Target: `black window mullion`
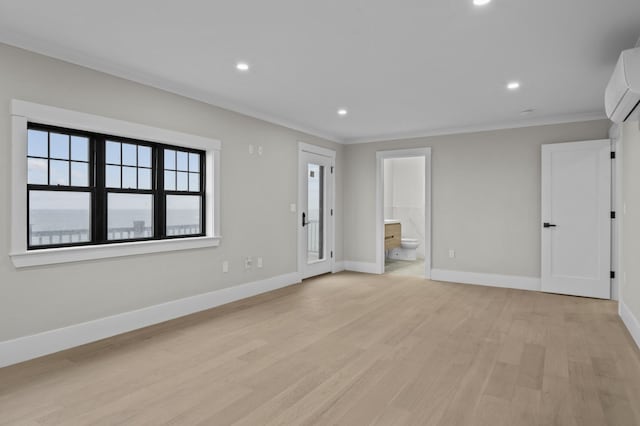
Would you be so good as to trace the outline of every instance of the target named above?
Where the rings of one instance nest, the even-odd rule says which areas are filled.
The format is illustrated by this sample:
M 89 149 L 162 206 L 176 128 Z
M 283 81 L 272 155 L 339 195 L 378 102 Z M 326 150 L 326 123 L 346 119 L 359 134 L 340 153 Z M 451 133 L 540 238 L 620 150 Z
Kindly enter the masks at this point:
M 155 234 L 158 239 L 166 237 L 166 212 L 165 210 L 166 200 L 164 188 L 164 149 L 160 146 L 152 148 L 152 165 L 154 166 L 152 170 L 152 176 L 155 175 L 153 180 L 154 198 L 154 218 Z
M 106 241 L 107 216 L 106 195 L 106 175 L 106 148 L 105 139 L 101 137 L 95 137 L 93 145 L 94 152 L 92 156 L 95 162 L 93 166 L 95 181 L 95 210 L 93 217 L 95 222 L 94 231 L 95 233 L 93 243 L 102 243 Z

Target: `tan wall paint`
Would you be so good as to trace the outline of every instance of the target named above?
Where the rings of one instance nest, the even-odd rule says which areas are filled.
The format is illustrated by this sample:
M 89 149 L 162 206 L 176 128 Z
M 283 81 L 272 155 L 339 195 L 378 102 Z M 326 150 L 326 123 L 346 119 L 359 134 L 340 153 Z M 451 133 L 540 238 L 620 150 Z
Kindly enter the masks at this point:
M 336 259 L 342 260 L 342 184 L 344 164 L 343 146 L 302 133 L 68 63 L 0 44 L 0 230 L 2 255 L 0 259 L 0 341 L 36 333 L 214 290 L 297 271 L 296 237 L 297 215 L 289 211 L 289 203 L 297 203 L 297 142 L 302 141 L 336 150 L 337 206 L 337 236 Z M 222 140 L 221 191 L 222 206 L 221 219 L 223 239 L 219 248 L 204 249 L 16 270 L 9 257 L 10 203 L 10 102 L 12 98 L 60 107 L 218 139 Z M 247 255 L 264 257 L 264 268 L 245 271 L 240 265 L 242 257 Z M 265 148 L 263 157 L 248 155 L 248 144 L 261 145 Z M 221 274 L 222 260 L 231 261 L 231 273 Z
M 606 120 L 595 121 L 412 139 L 365 144 L 350 145 L 346 147 L 345 203 L 344 234 L 345 260 L 374 263 L 376 259 L 375 224 L 376 151 L 382 150 L 432 147 L 432 250 L 433 268 L 459 271 L 540 277 L 540 202 L 541 144 L 607 138 L 610 123 Z M 449 248 L 457 250 L 453 260 L 447 256 Z
M 622 202 L 626 207 L 626 212 L 622 216 L 622 221 L 620 230 L 622 271 L 620 279 L 621 283 L 621 299 L 637 319 L 640 319 L 640 264 L 638 260 L 640 253 L 640 122 L 626 122 L 622 129 Z

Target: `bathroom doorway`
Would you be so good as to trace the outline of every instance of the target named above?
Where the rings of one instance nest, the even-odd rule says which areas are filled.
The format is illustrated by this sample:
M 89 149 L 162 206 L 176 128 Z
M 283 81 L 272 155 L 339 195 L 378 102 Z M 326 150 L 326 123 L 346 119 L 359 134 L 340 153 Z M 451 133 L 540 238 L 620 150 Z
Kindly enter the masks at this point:
M 377 253 L 376 260 L 379 273 L 415 276 L 430 278 L 431 262 L 431 148 L 419 148 L 419 149 L 385 151 L 377 151 L 377 226 L 376 245 Z

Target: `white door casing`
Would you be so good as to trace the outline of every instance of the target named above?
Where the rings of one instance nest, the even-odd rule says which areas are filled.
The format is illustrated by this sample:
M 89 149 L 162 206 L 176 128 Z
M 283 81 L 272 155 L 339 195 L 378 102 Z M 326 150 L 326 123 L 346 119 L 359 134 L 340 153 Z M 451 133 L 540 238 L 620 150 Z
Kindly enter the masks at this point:
M 302 279 L 326 273 L 332 272 L 334 263 L 335 249 L 334 243 L 335 239 L 335 208 L 334 204 L 335 196 L 335 151 L 299 142 L 298 161 L 298 209 L 297 216 L 298 242 L 298 270 Z
M 541 272 L 542 290 L 548 292 L 607 299 L 611 298 L 610 268 L 611 238 L 610 218 L 611 206 L 611 140 L 589 141 L 542 145 L 542 175 Z

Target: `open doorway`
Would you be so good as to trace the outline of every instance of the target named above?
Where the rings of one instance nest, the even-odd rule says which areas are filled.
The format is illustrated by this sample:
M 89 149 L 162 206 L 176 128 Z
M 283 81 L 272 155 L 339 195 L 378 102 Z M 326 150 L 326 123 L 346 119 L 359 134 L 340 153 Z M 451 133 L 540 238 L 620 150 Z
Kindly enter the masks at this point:
M 377 153 L 378 167 L 377 194 L 377 266 L 380 273 L 418 276 L 430 278 L 431 260 L 431 247 L 430 168 L 431 162 L 430 147 L 409 150 L 381 151 Z

